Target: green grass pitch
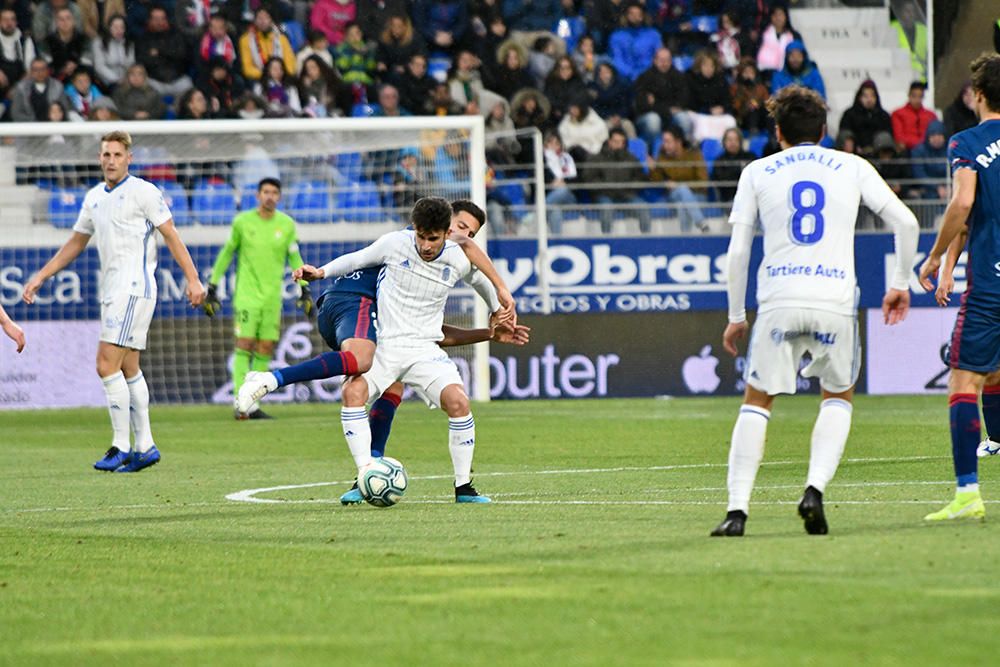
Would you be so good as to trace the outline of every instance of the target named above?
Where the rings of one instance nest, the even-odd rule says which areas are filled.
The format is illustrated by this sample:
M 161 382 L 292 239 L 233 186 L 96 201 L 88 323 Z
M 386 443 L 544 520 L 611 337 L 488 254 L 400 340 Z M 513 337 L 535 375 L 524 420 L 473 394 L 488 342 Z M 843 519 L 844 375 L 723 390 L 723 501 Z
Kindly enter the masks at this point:
M 101 474 L 89 468 L 110 439 L 104 410 L 0 413 L 0 664 L 245 665 L 722 665 L 987 664 L 995 660 L 1000 589 L 996 566 L 1000 537 L 996 522 L 924 526 L 921 517 L 949 500 L 953 491 L 944 397 L 859 397 L 845 461 L 826 495 L 830 536 L 806 536 L 795 510 L 805 476 L 815 396 L 778 400 L 745 539 L 710 539 L 707 534 L 724 516 L 728 439 L 738 399 L 616 400 L 569 402 L 498 402 L 477 407 L 476 486 L 497 501 L 488 507 L 452 504 L 446 417 L 410 403 L 400 408 L 388 453 L 406 464 L 412 483 L 397 508 L 342 507 L 335 501 L 354 475 L 335 405 L 274 407 L 275 422 L 234 422 L 225 407 L 153 407 L 153 429 L 164 458 L 160 465 L 136 475 Z M 981 462 L 985 497 L 1000 498 L 996 459 Z M 267 503 L 236 502 L 225 497 L 241 490 L 320 484 L 258 493 Z

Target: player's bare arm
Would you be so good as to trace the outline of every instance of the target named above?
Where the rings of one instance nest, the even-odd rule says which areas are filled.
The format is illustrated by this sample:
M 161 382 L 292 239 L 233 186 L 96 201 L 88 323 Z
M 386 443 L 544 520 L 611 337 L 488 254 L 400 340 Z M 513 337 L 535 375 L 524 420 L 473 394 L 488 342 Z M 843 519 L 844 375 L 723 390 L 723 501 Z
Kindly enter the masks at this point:
M 942 226 L 931 250 L 920 269 L 920 284 L 929 292 L 935 288 L 931 278 L 937 279 L 942 257 L 956 236 L 958 236 L 966 224 L 974 203 L 977 180 L 977 174 L 973 169 L 961 168 L 955 172 L 953 180 L 953 194 L 944 215 Z
M 495 286 L 502 308 L 498 315 L 501 321 L 513 320 L 516 324 L 516 314 L 515 310 L 516 304 L 510 291 L 496 269 L 492 261 L 484 251 L 468 235 L 452 233 L 448 239 L 459 245 L 471 263 Z
M 24 349 L 26 342 L 25 335 L 23 329 L 12 320 L 0 304 L 0 327 L 6 335 L 14 341 L 17 346 L 16 350 L 19 354 Z
M 517 324 L 512 326 L 506 325 L 498 325 L 494 323 L 490 328 L 474 329 L 468 329 L 456 327 L 449 325 L 443 325 L 442 330 L 444 337 L 438 344 L 442 347 L 449 347 L 473 344 L 486 341 L 522 346 L 530 342 L 530 328 L 526 326 Z
M 192 307 L 200 306 L 205 299 L 206 291 L 199 277 L 193 261 L 187 248 L 180 237 L 172 220 L 168 221 L 158 227 L 171 254 L 182 270 L 187 281 L 186 295 Z
M 45 281 L 53 276 L 74 261 L 86 247 L 92 236 L 78 232 L 74 232 L 71 236 L 50 260 L 29 280 L 24 289 L 23 299 L 26 304 L 34 304 L 35 296 Z
M 726 351 L 735 357 L 740 353 L 737 347 L 737 342 L 745 338 L 748 328 L 748 323 L 745 321 L 734 323 L 729 323 L 726 327 L 723 334 L 723 346 Z
M 953 240 L 949 246 L 939 273 L 937 288 L 935 292 L 935 299 L 939 306 L 945 307 L 949 304 L 951 295 L 954 290 L 954 281 L 953 272 L 959 258 L 965 246 L 968 235 L 967 229 L 963 229 Z

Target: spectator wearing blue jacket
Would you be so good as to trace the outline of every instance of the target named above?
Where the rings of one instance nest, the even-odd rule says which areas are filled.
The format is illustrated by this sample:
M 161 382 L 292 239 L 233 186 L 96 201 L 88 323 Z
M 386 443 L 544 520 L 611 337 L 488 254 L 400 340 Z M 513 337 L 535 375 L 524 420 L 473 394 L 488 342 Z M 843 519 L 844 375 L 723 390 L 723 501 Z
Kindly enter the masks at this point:
M 624 25 L 612 33 L 609 43 L 609 53 L 618 72 L 630 81 L 634 80 L 652 64 L 655 53 L 662 45 L 662 40 L 658 31 L 649 25 L 649 20 L 641 3 L 633 2 L 628 7 L 624 15 Z
M 947 139 L 944 123 L 935 119 L 929 125 L 927 129 L 924 142 L 913 149 L 911 153 L 912 163 L 912 174 L 914 178 L 919 179 L 933 180 L 937 183 L 920 183 L 921 198 L 932 200 L 946 200 L 948 196 L 947 182 L 948 178 L 947 145 Z
M 426 42 L 431 51 L 440 50 L 453 53 L 464 36 L 469 26 L 468 5 L 467 0 L 415 0 L 411 12 L 414 26 Z
M 825 100 L 826 96 L 825 85 L 817 66 L 809 59 L 808 54 L 803 42 L 798 39 L 789 43 L 785 51 L 785 65 L 783 69 L 774 73 L 772 80 L 771 90 L 772 94 L 789 85 L 798 84 L 818 92 Z
M 502 15 L 509 30 L 521 32 L 553 32 L 562 16 L 562 8 L 560 0 L 504 0 Z

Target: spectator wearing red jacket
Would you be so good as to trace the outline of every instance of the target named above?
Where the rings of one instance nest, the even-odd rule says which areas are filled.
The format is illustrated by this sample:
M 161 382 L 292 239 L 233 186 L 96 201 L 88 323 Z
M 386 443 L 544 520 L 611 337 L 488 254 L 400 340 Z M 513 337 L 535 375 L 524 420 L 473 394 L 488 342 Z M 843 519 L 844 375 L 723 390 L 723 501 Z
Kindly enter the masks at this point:
M 909 151 L 922 144 L 929 124 L 938 119 L 935 113 L 923 106 L 926 84 L 916 81 L 910 84 L 907 104 L 900 108 L 893 111 L 891 117 L 893 136 L 900 149 L 904 148 Z

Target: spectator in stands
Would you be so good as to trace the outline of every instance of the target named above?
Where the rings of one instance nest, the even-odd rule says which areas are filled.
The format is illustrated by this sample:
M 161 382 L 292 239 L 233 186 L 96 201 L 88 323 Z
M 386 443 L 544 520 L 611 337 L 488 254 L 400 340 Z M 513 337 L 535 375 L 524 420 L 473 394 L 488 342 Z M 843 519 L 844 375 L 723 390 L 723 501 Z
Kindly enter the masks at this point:
M 76 30 L 83 33 L 83 22 L 80 9 L 77 5 L 69 0 L 43 0 L 36 5 L 31 24 L 31 33 L 39 44 L 44 37 L 56 31 L 58 27 L 56 20 L 56 16 L 61 9 L 68 9 L 71 13 L 73 23 Z
M 410 16 L 410 0 L 363 0 L 358 3 L 357 21 L 366 35 L 379 35 L 385 28 L 391 16 Z
M 517 93 L 511 101 L 511 116 L 516 129 L 520 129 L 528 127 L 534 127 L 544 131 L 550 125 L 549 118 L 551 111 L 551 106 L 545 95 L 535 88 L 526 88 Z
M 263 73 L 264 64 L 273 57 L 281 58 L 285 66 L 286 74 L 294 74 L 296 67 L 295 54 L 288 39 L 274 23 L 271 13 L 265 6 L 259 6 L 254 14 L 253 23 L 239 39 L 239 58 L 243 71 L 243 77 L 248 81 L 254 82 L 260 80 Z
M 167 12 L 162 7 L 154 7 L 150 10 L 146 33 L 138 43 L 136 51 L 136 60 L 146 68 L 149 84 L 162 95 L 178 96 L 190 88 L 193 84 L 187 73 L 190 66 L 190 51 L 183 37 L 169 23 Z
M 518 140 L 513 134 L 515 128 L 511 118 L 509 102 L 501 96 L 489 90 L 483 90 L 477 100 L 480 111 L 485 119 L 485 128 L 487 135 L 485 146 L 487 159 L 491 162 L 503 165 L 512 164 L 521 150 Z
M 540 36 L 532 44 L 528 59 L 528 68 L 537 88 L 544 88 L 545 82 L 553 71 L 559 54 L 557 43 L 551 36 Z
M 481 61 L 484 74 L 484 82 L 489 89 L 493 90 L 493 77 L 498 67 L 499 63 L 497 55 L 502 44 L 508 41 L 509 37 L 507 27 L 500 12 L 494 12 L 486 12 L 488 20 L 484 23 L 478 16 L 474 16 L 471 27 L 466 36 L 466 42 L 473 50 Z M 494 9 L 499 10 L 500 0 L 488 0 L 494 3 Z M 472 9 L 482 12 L 484 5 L 477 6 L 473 3 Z M 519 44 L 524 50 L 526 63 L 527 45 Z
M 379 34 L 379 40 L 376 55 L 378 72 L 402 73 L 406 65 L 414 54 L 423 53 L 425 49 L 423 41 L 415 30 L 408 16 L 403 15 L 390 17 L 386 26 Z
M 839 131 L 835 141 L 834 148 L 837 150 L 853 154 L 858 154 L 858 148 L 855 136 L 852 131 L 844 129 Z
M 755 47 L 760 41 L 762 35 L 770 20 L 771 7 L 780 6 L 787 7 L 789 0 L 724 0 L 724 11 L 731 16 L 736 25 L 740 27 L 741 33 L 747 37 L 754 49 L 742 52 L 741 57 L 754 56 L 756 52 Z
M 51 103 L 48 108 L 48 117 L 40 120 L 51 122 L 68 122 L 69 120 L 65 103 L 57 100 Z M 65 143 L 65 139 L 59 134 L 59 143 Z
M 235 106 L 237 118 L 245 120 L 256 120 L 264 118 L 267 108 L 267 102 L 250 91 L 246 91 L 236 102 Z M 243 184 L 243 181 L 238 182 Z
M 410 13 L 415 27 L 431 50 L 441 50 L 452 53 L 464 37 L 469 24 L 467 0 L 414 0 Z
M 236 47 L 228 31 L 228 24 L 224 16 L 220 14 L 213 14 L 209 20 L 205 31 L 198 41 L 196 64 L 199 72 L 203 72 L 214 59 L 221 58 L 231 70 L 235 69 L 237 54 Z
M 430 115 L 442 116 L 447 115 L 462 115 L 465 111 L 465 107 L 453 99 L 451 95 L 451 88 L 446 82 L 436 82 L 431 91 L 428 101 L 425 105 L 425 111 Z
M 649 158 L 650 181 L 664 183 L 668 201 L 677 205 L 681 231 L 687 233 L 695 226 L 702 232 L 709 231 L 701 205 L 707 200 L 706 184 L 708 180 L 708 170 L 701 152 L 698 148 L 687 146 L 683 131 L 676 127 L 668 127 L 662 134 L 661 148 L 655 158 Z M 703 185 L 689 185 L 694 183 L 700 183 Z
M 948 200 L 948 177 L 949 173 L 947 155 L 947 137 L 945 133 L 945 126 L 943 122 L 934 119 L 928 126 L 924 142 L 913 150 L 911 154 L 912 162 L 912 174 L 915 179 L 920 179 L 926 182 L 920 184 L 921 198 L 931 200 Z
M 598 54 L 595 49 L 595 41 L 590 35 L 583 35 L 579 40 L 571 56 L 575 66 L 585 84 L 590 85 L 596 78 L 598 66 L 604 62 L 609 62 L 607 58 Z
M 91 121 L 106 122 L 120 120 L 120 115 L 118 114 L 117 107 L 112 99 L 106 95 L 96 100 L 91 107 L 87 120 Z
M 768 128 L 768 116 L 766 108 L 766 102 L 770 95 L 769 91 L 762 81 L 754 59 L 748 56 L 743 58 L 736 72 L 736 76 L 731 88 L 731 95 L 733 107 L 733 114 L 741 130 L 749 134 L 766 132 Z
M 348 24 L 357 22 L 357 0 L 314 0 L 310 11 L 309 24 L 313 30 L 318 30 L 324 33 L 332 46 L 337 46 L 343 41 Z
M 970 82 L 966 82 L 953 102 L 944 110 L 944 122 L 947 136 L 950 137 L 959 132 L 977 125 L 979 121 L 975 111 L 975 98 Z
M 353 103 L 353 98 L 349 87 L 345 86 L 338 73 L 323 60 L 317 53 L 305 59 L 299 81 L 299 98 L 302 105 L 304 114 L 313 117 L 325 117 L 349 115 Z
M 413 205 L 422 195 L 420 189 L 426 184 L 427 178 L 424 168 L 420 165 L 419 152 L 413 148 L 403 148 L 399 153 L 399 158 L 392 177 L 393 201 L 395 205 L 402 213 L 402 217 L 406 217 Z
M 210 60 L 206 70 L 200 76 L 197 86 L 205 96 L 212 114 L 218 118 L 232 118 L 236 116 L 236 103 L 244 93 L 246 89 L 243 80 L 228 66 L 223 58 L 216 57 Z
M 561 120 L 571 102 L 587 95 L 587 89 L 576 70 L 572 60 L 569 56 L 560 56 L 552 72 L 547 79 L 544 91 L 549 100 L 552 110 L 551 117 L 554 123 Z M 563 134 L 564 141 L 568 138 Z
M 721 68 L 726 71 L 732 70 L 739 65 L 743 57 L 754 53 L 754 44 L 748 33 L 742 30 L 738 17 L 734 11 L 722 13 L 719 20 L 719 30 L 710 37 L 711 41 L 715 46 Z
M 594 36 L 596 50 L 601 53 L 606 52 L 611 33 L 620 26 L 625 9 L 629 4 L 628 0 L 591 0 L 587 14 L 587 25 L 590 35 Z
M 913 0 L 908 0 L 902 3 L 896 3 L 897 17 L 890 24 L 891 28 L 895 33 L 899 47 L 910 53 L 911 59 L 911 67 L 921 81 L 926 81 L 926 74 L 928 54 L 928 33 L 926 24 L 917 20 L 917 9 Z
M 220 16 L 225 24 L 227 23 L 226 14 L 239 14 L 232 8 L 226 6 L 233 4 L 225 0 L 176 0 L 174 12 L 174 26 L 192 43 L 197 43 L 200 39 L 214 16 Z M 100 6 L 101 1 L 89 0 Z
M 65 85 L 64 92 L 69 104 L 69 118 L 73 121 L 82 121 L 88 118 L 91 108 L 95 101 L 102 97 L 101 93 L 93 82 L 89 73 L 86 69 L 82 68 L 74 72 L 69 83 Z
M 671 123 L 674 115 L 689 107 L 688 85 L 684 75 L 673 66 L 673 59 L 669 48 L 660 48 L 654 57 L 653 65 L 636 79 L 634 87 L 635 94 L 636 126 L 639 134 L 650 146 L 660 134 L 664 125 Z
M 552 33 L 562 16 L 562 9 L 560 0 L 503 0 L 503 17 L 512 37 L 526 46 L 544 34 Z M 560 53 L 565 52 L 565 48 L 561 48 Z
M 777 6 L 772 9 L 769 24 L 765 29 L 761 37 L 761 43 L 757 53 L 757 65 L 765 79 L 784 67 L 787 47 L 793 42 L 802 42 L 800 34 L 791 27 L 786 7 Z
M 512 40 L 508 40 L 499 47 L 497 57 L 499 63 L 494 73 L 492 83 L 492 90 L 509 100 L 521 89 L 531 87 L 533 83 L 531 77 L 526 70 L 527 62 L 527 51 L 521 46 Z
M 896 148 L 896 143 L 889 132 L 880 132 L 876 134 L 873 144 L 875 153 L 871 161 L 879 173 L 897 196 L 904 197 L 903 181 L 910 179 L 910 171 L 905 162 L 899 158 Z
M 544 138 L 545 180 L 548 191 L 545 199 L 548 228 L 554 234 L 561 234 L 563 221 L 563 206 L 575 205 L 577 201 L 573 191 L 569 189 L 569 184 L 577 180 L 577 170 L 575 162 L 572 156 L 564 150 L 560 135 L 556 132 L 548 132 Z
M 13 10 L 16 15 L 16 22 L 19 29 L 25 34 L 31 34 L 33 14 L 36 4 L 28 0 L 0 0 L 0 8 Z
M 735 195 L 737 183 L 744 167 L 757 158 L 754 154 L 744 149 L 742 133 L 737 129 L 732 127 L 724 133 L 722 141 L 723 152 L 713 163 L 710 176 L 716 187 L 719 197 L 719 201 L 729 203 L 733 201 Z
M 346 29 L 344 40 L 334 49 L 335 64 L 343 79 L 354 91 L 355 103 L 362 103 L 368 100 L 368 89 L 374 85 L 377 65 L 374 57 L 375 47 L 366 41 L 359 25 L 352 22 Z
M 644 8 L 640 2 L 632 1 L 625 10 L 623 26 L 610 35 L 609 54 L 619 74 L 629 80 L 634 80 L 651 66 L 657 50 L 662 47 L 662 40 L 658 31 L 651 26 Z
M 308 9 L 308 3 L 304 8 L 300 0 L 227 0 L 225 13 L 229 22 L 235 26 L 238 33 L 245 32 L 250 25 L 256 23 L 258 10 L 262 7 L 266 7 L 273 23 L 280 24 L 293 18 L 296 13 L 296 3 L 303 9 Z M 300 16 L 304 17 L 300 10 Z
M 428 113 L 428 102 L 431 92 L 438 83 L 427 74 L 427 57 L 423 54 L 414 54 L 407 64 L 404 72 L 400 75 L 390 78 L 399 91 L 401 104 L 415 114 L 420 115 Z
M 327 65 L 333 69 L 335 65 L 328 38 L 322 31 L 314 30 L 308 34 L 308 43 L 300 50 L 296 56 L 296 74 L 301 77 L 304 64 L 307 59 L 313 56 L 317 56 Z
M 638 215 L 641 233 L 648 233 L 651 229 L 651 219 L 648 205 L 640 196 L 634 184 L 649 181 L 639 161 L 628 149 L 626 134 L 622 130 L 611 130 L 609 137 L 598 155 L 588 167 L 586 171 L 588 181 L 595 184 L 593 191 L 596 202 L 603 205 L 600 210 L 601 230 L 605 235 L 611 232 L 615 208 L 612 204 L 627 204 L 636 207 L 628 211 L 628 216 Z
M 696 113 L 714 115 L 722 115 L 730 112 L 732 108 L 732 102 L 729 84 L 720 68 L 715 53 L 710 51 L 700 51 L 695 57 L 693 65 L 686 74 L 688 89 L 689 108 Z
M 132 41 L 126 33 L 126 22 L 123 14 L 110 17 L 107 28 L 102 28 L 100 37 L 92 41 L 92 57 L 96 78 L 105 91 L 112 93 L 119 82 L 125 78 L 128 68 L 136 62 L 135 47 Z
M 795 84 L 814 90 L 825 99 L 826 95 L 825 85 L 818 68 L 809 58 L 803 42 L 799 41 L 793 41 L 786 47 L 784 68 L 774 73 L 771 86 L 772 94 L 787 86 Z
M 859 154 L 869 156 L 874 153 L 874 137 L 880 132 L 892 132 L 892 122 L 889 114 L 882 106 L 876 84 L 871 80 L 865 80 L 859 87 L 855 96 L 853 105 L 843 113 L 839 127 L 841 132 L 848 130 L 853 134 Z
M 29 65 L 36 55 L 34 44 L 31 38 L 18 28 L 16 12 L 12 9 L 6 8 L 0 10 L 0 100 L 6 100 L 14 86 L 26 75 Z
M 43 58 L 37 57 L 30 62 L 27 78 L 23 78 L 13 89 L 11 104 L 11 117 L 14 122 L 31 122 L 48 120 L 50 106 L 56 102 L 60 103 L 64 110 L 67 106 L 63 85 L 57 80 L 51 77 L 49 66 Z
M 455 56 L 452 69 L 449 73 L 448 80 L 451 98 L 464 108 L 471 102 L 485 89 L 482 80 L 479 60 L 471 50 L 460 49 Z
M 400 117 L 413 115 L 407 109 L 400 106 L 400 98 L 398 90 L 391 83 L 384 83 L 379 85 L 377 93 L 378 104 L 373 106 L 373 116 L 382 117 Z
M 123 120 L 154 120 L 163 118 L 166 110 L 162 97 L 149 83 L 145 67 L 140 62 L 128 68 L 125 81 L 116 88 L 113 98 Z
M 632 102 L 631 88 L 623 79 L 619 78 L 612 64 L 605 62 L 598 66 L 596 79 L 589 87 L 594 111 L 608 123 L 609 128 L 622 126 L 630 138 L 636 135 L 635 127 L 629 119 Z
M 286 74 L 283 59 L 273 56 L 265 65 L 264 76 L 252 86 L 255 95 L 265 100 L 267 104 L 267 117 L 292 117 L 300 115 L 302 111 L 300 100 L 298 95 L 297 82 L 293 76 Z
M 599 153 L 610 135 L 607 124 L 589 105 L 587 95 L 582 96 L 571 102 L 565 115 L 557 127 L 566 150 L 570 152 L 576 160 L 582 162 L 592 158 Z
M 178 119 L 185 120 L 208 120 L 215 117 L 206 97 L 202 91 L 196 87 L 189 90 L 182 95 L 178 103 Z
M 932 121 L 937 120 L 936 113 L 923 107 L 923 103 L 926 87 L 926 83 L 915 81 L 910 84 L 907 104 L 893 111 L 891 115 L 892 133 L 899 149 L 909 151 L 923 143 L 928 127 Z
M 68 81 L 74 71 L 81 65 L 86 66 L 91 64 L 89 56 L 89 44 L 85 36 L 77 27 L 70 9 L 64 7 L 56 11 L 55 17 L 56 29 L 45 37 L 44 41 L 39 45 L 41 53 L 49 62 L 55 77 L 61 81 Z

